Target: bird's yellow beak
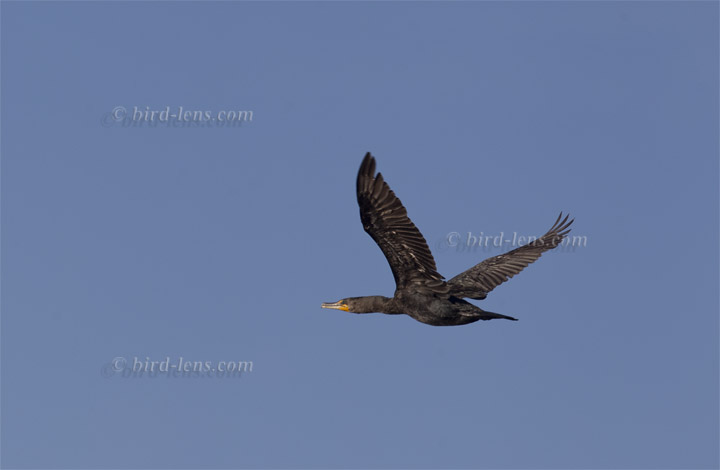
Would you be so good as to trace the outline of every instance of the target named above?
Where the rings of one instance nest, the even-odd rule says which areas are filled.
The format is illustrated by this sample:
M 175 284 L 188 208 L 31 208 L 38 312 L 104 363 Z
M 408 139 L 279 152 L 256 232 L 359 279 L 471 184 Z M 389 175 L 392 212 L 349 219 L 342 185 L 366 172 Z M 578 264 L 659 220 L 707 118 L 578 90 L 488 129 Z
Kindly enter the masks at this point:
M 332 309 L 336 309 L 344 311 L 349 311 L 349 307 L 348 306 L 343 300 L 333 303 L 322 303 L 321 307 L 324 308 Z

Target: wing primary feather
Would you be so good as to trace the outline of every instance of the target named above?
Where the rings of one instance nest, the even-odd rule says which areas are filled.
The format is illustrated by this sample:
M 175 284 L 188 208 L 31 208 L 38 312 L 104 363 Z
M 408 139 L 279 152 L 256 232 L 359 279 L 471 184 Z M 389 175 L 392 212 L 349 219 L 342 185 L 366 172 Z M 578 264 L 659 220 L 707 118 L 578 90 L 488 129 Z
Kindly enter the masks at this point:
M 501 255 L 489 258 L 447 281 L 452 295 L 477 299 L 482 299 L 496 287 L 518 274 L 530 264 L 537 260 L 543 253 L 560 245 L 570 231 L 570 227 L 574 221 L 568 214 L 563 218 L 562 211 L 553 225 L 543 236 L 523 246 Z
M 362 161 L 358 174 L 356 188 L 361 220 L 366 231 L 380 247 L 391 267 L 396 283 L 397 289 L 412 288 L 425 292 L 446 293 L 449 289 L 441 275 L 437 272 L 435 262 L 425 239 L 409 218 L 405 208 L 386 182 L 381 173 L 375 174 L 376 162 L 371 154 L 367 153 Z

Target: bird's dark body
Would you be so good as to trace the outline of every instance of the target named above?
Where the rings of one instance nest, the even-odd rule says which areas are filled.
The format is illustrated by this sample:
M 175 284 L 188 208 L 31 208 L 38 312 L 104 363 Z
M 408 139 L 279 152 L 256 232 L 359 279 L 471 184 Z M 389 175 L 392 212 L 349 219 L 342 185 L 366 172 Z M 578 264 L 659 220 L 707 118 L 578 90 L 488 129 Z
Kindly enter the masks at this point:
M 406 292 L 396 293 L 394 298 L 399 310 L 405 309 L 405 313 L 420 322 L 435 326 L 453 326 L 469 324 L 481 320 L 489 320 L 495 318 L 504 318 L 512 320 L 517 319 L 485 311 L 462 299 L 452 296 L 419 295 Z
M 434 259 L 423 236 L 407 215 L 407 211 L 379 173 L 375 174 L 375 159 L 368 152 L 361 165 L 357 179 L 357 196 L 363 227 L 378 245 L 388 260 L 396 282 L 395 297 L 372 296 L 347 298 L 334 303 L 323 304 L 324 308 L 338 309 L 356 313 L 406 314 L 423 323 L 436 326 L 453 326 L 498 318 L 516 320 L 512 317 L 485 311 L 463 299 L 485 299 L 489 292 L 518 273 L 541 256 L 543 252 L 557 247 L 567 234 L 573 221 L 561 215 L 548 232 L 537 240 L 504 254 L 489 258 L 447 281 L 437 271 Z

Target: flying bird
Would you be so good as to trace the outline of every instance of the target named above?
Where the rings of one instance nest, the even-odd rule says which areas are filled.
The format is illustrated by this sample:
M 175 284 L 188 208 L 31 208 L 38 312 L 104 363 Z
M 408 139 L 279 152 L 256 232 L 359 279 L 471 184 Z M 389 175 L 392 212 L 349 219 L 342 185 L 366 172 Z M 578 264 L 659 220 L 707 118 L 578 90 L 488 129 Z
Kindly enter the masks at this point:
M 508 280 L 539 258 L 543 253 L 558 246 L 569 232 L 574 219 L 569 221 L 569 215 L 564 217 L 562 213 L 545 235 L 528 244 L 503 254 L 487 259 L 447 281 L 438 273 L 434 259 L 423 236 L 408 216 L 405 208 L 384 180 L 381 173 L 375 173 L 376 161 L 372 154 L 366 153 L 358 173 L 356 191 L 363 227 L 381 249 L 390 265 L 396 284 L 396 289 L 393 298 L 381 296 L 349 297 L 333 303 L 322 303 L 322 308 L 335 309 L 356 313 L 406 314 L 420 322 L 436 326 L 449 326 L 469 324 L 481 320 L 501 319 L 518 320 L 512 317 L 483 310 L 463 299 L 467 298 L 482 300 L 496 287 Z

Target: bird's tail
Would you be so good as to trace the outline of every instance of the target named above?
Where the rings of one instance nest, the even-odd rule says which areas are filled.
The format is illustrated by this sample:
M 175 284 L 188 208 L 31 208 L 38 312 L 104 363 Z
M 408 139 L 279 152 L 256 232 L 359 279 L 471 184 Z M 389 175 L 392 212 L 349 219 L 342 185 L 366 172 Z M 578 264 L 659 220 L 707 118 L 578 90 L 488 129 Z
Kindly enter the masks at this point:
M 503 319 L 511 320 L 514 321 L 518 321 L 518 319 L 513 317 L 500 314 L 496 313 L 483 311 L 482 315 L 481 316 L 481 320 Z

